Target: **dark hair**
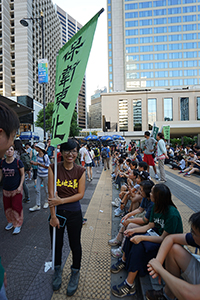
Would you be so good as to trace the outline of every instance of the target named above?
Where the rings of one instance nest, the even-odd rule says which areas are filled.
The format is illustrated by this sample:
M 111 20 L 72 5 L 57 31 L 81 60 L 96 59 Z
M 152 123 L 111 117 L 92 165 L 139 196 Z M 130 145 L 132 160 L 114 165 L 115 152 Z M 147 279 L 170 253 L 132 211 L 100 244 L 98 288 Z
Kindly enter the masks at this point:
M 158 213 L 166 213 L 170 205 L 176 207 L 171 198 L 171 192 L 169 188 L 164 184 L 156 184 L 153 189 L 153 194 L 155 206 L 155 212 Z
M 24 146 L 28 145 L 31 146 L 31 144 L 32 143 L 28 142 L 24 144 L 26 145 Z
M 164 137 L 163 133 L 159 132 L 157 135 L 162 139 L 164 139 Z
M 77 144 L 75 140 L 74 142 L 74 139 L 68 139 L 68 141 L 64 143 L 60 144 L 60 151 L 62 154 L 62 151 L 67 151 L 71 150 L 75 148 L 77 148 Z
M 90 153 L 91 149 L 90 145 L 87 145 L 87 147 Z
M 134 176 L 136 176 L 136 179 L 138 177 L 139 173 L 139 171 L 135 169 L 133 170 L 132 171 Z
M 26 152 L 22 144 L 22 141 L 20 140 L 14 140 L 14 148 L 19 154 L 20 156 L 21 154 Z
M 11 133 L 12 133 L 18 129 L 20 125 L 18 117 L 14 110 L 13 110 L 6 104 L 0 101 L 0 128 L 2 128 L 5 132 L 8 138 L 10 137 Z
M 154 182 L 150 180 L 145 180 L 141 182 L 140 185 L 141 186 L 143 187 L 143 191 L 145 192 L 147 198 L 151 197 L 150 196 L 150 193 L 153 186 L 154 186 Z
M 131 159 L 130 160 L 129 158 L 125 160 L 129 163 L 131 163 Z
M 118 161 L 120 165 L 121 164 L 123 163 L 123 158 L 120 157 Z
M 196 229 L 200 231 L 200 212 L 199 212 L 192 214 L 189 219 L 189 223 L 195 227 Z
M 149 131 L 145 131 L 144 135 L 149 136 L 150 136 L 150 132 Z
M 135 161 L 131 161 L 131 165 L 134 166 L 138 167 L 137 166 L 137 162 Z
M 138 166 L 144 169 L 144 171 L 146 171 L 148 166 L 148 164 L 146 162 L 142 161 L 140 162 L 139 162 Z
M 200 156 L 200 152 L 199 150 L 196 154 L 196 156 Z
M 149 173 L 145 171 L 141 171 L 138 176 L 140 177 L 141 181 L 148 180 L 149 176 Z

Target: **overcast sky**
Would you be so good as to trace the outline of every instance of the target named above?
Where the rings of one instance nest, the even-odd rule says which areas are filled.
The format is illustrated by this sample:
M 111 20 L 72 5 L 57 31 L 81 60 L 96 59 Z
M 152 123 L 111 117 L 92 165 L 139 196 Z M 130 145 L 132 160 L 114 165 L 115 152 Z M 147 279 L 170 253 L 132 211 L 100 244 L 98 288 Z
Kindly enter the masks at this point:
M 107 55 L 107 0 L 53 0 L 53 3 L 55 3 L 59 6 L 75 19 L 82 25 L 84 25 L 102 8 L 106 9 L 99 17 L 95 34 L 91 51 L 86 71 L 86 91 L 87 107 L 90 103 L 91 96 L 97 88 L 102 88 L 108 85 L 108 78 Z

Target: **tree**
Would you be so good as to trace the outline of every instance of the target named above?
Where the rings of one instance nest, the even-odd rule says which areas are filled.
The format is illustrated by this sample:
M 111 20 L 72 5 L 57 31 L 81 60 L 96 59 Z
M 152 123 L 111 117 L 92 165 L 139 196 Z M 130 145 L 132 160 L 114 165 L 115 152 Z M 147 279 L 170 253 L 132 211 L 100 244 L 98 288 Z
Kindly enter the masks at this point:
M 46 107 L 45 110 L 45 121 L 46 131 L 52 132 L 52 120 L 54 103 L 53 102 L 49 102 Z M 75 137 L 73 136 L 79 135 L 80 128 L 77 123 L 77 114 L 75 110 L 74 111 L 71 122 L 70 131 L 70 137 Z M 43 130 L 44 126 L 44 117 L 43 110 L 44 109 L 40 110 L 37 117 L 37 121 L 35 123 L 36 126 L 42 128 Z

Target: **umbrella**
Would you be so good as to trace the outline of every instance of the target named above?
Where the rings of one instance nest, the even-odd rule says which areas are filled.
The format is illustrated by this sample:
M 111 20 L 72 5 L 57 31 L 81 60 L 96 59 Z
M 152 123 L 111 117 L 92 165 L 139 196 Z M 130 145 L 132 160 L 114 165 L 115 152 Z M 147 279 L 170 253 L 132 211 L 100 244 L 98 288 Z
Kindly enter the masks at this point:
M 120 135 L 114 135 L 111 137 L 115 140 L 120 140 L 125 139 Z
M 101 139 L 101 141 L 109 141 L 113 140 L 112 136 L 103 136 L 99 139 Z
M 99 140 L 98 136 L 94 135 L 90 135 L 86 137 L 83 139 L 87 141 L 94 140 Z

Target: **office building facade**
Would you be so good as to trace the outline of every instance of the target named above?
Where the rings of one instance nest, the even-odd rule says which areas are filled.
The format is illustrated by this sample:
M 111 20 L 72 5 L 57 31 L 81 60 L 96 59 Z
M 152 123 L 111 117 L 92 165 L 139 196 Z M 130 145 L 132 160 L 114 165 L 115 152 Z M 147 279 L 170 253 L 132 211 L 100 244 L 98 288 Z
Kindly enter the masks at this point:
M 45 84 L 46 98 L 46 103 L 54 101 L 55 87 L 56 61 L 56 54 L 61 47 L 61 29 L 60 22 L 53 4 L 51 0 L 42 1 L 40 0 L 8 0 L 0 2 L 0 89 L 0 94 L 10 98 L 17 102 L 22 100 L 24 105 L 29 106 L 32 100 L 31 106 L 34 109 L 33 101 L 43 104 L 43 93 L 42 84 L 38 84 L 38 59 L 42 59 L 42 46 L 41 23 L 41 11 L 43 12 L 44 18 L 43 26 L 44 32 L 44 56 L 48 61 L 48 73 L 49 83 Z M 28 21 L 28 27 L 23 27 L 19 21 L 24 18 L 34 18 Z M 30 130 L 30 128 L 33 124 L 34 119 L 32 115 L 32 119 L 26 120 L 26 129 Z
M 199 31 L 200 27 L 200 2 L 197 0 L 148 0 L 142 1 L 132 0 L 107 0 L 108 16 L 108 64 L 109 92 L 126 91 L 130 91 L 140 89 L 168 89 L 193 87 L 200 85 L 200 35 Z
M 67 13 L 61 8 L 57 5 L 55 3 L 55 9 L 59 18 L 62 29 L 62 45 L 63 45 L 71 38 L 81 29 L 82 25 L 76 20 Z M 76 109 L 79 127 L 83 129 L 86 128 L 86 88 L 85 83 L 86 85 L 85 75 L 83 81 L 83 82 L 79 93 L 76 105 Z

